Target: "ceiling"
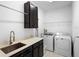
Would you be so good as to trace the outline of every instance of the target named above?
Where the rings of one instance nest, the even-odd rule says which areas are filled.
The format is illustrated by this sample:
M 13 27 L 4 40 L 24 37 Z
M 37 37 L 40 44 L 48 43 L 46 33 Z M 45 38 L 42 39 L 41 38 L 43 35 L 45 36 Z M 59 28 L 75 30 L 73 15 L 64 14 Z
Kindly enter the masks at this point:
M 53 2 L 47 1 L 34 1 L 35 4 L 45 11 L 53 10 L 59 8 L 61 8 L 67 6 L 72 5 L 72 2 L 70 1 L 51 1 Z

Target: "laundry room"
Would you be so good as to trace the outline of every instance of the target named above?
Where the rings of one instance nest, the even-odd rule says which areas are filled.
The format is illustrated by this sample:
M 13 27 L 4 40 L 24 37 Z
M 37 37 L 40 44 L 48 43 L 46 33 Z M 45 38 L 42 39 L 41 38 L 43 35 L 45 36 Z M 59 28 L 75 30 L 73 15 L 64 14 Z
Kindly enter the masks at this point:
M 0 1 L 0 33 L 0 57 L 79 57 L 79 1 Z
M 43 9 L 45 13 L 43 14 L 45 14 L 43 22 L 44 26 L 44 43 L 45 41 L 44 45 L 46 52 L 45 50 L 46 55 L 52 56 L 56 55 L 55 56 L 72 56 L 71 49 L 72 47 L 71 42 L 72 28 L 72 1 L 60 1 L 62 2 L 58 1 L 60 2 L 56 1 L 54 1 L 52 2 L 44 2 L 44 3 L 43 2 L 40 3 L 42 3 L 44 4 L 45 3 L 45 4 L 46 5 L 43 5 L 41 4 L 42 6 L 41 6 Z M 51 54 L 51 51 L 55 52 L 54 53 L 54 55 L 52 52 Z M 47 5 L 46 3 L 49 3 Z M 48 53 L 49 51 L 49 54 L 46 53 Z M 58 53 L 56 54 L 55 53 Z

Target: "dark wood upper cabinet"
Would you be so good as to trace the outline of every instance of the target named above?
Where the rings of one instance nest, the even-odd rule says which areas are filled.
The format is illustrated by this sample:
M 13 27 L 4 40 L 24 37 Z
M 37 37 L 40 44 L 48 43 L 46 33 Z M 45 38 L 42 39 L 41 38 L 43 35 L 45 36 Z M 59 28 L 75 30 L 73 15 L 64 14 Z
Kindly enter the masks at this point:
M 29 19 L 30 19 L 29 15 L 30 11 L 29 12 L 30 6 L 29 4 L 31 3 L 25 3 L 24 6 L 24 12 L 27 13 L 28 13 L 28 15 L 24 14 L 24 28 L 29 28 L 30 25 L 28 24 L 30 23 Z
M 27 13 L 28 13 L 28 15 L 24 14 L 24 28 L 38 28 L 38 7 L 37 7 L 30 2 L 28 2 L 24 4 L 24 12 Z

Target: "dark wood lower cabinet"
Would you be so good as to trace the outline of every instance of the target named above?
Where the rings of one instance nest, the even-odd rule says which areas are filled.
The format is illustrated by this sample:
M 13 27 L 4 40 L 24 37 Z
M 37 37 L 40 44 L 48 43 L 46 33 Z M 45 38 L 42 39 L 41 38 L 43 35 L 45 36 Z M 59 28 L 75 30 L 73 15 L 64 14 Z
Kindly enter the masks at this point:
M 43 55 L 43 40 L 42 40 L 38 42 L 29 47 L 28 47 L 17 53 L 9 57 L 42 57 Z
M 34 48 L 33 51 L 33 57 L 39 57 L 38 50 L 38 48 Z
M 23 57 L 32 57 L 32 53 L 26 53 L 28 54 L 25 53 Z
M 42 57 L 43 55 L 43 45 L 42 43 L 39 47 L 39 51 L 38 54 L 39 52 L 39 57 Z
M 42 57 L 43 55 L 43 40 L 42 40 L 38 42 L 33 45 L 33 57 Z

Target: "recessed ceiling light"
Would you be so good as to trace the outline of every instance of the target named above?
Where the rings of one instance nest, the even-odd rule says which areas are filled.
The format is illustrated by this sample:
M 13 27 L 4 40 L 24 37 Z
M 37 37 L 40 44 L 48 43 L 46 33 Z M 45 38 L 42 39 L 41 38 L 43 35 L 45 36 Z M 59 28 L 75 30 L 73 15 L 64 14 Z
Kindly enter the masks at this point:
M 51 1 L 47 1 L 51 3 L 52 2 L 54 1 L 49 0 Z

